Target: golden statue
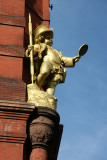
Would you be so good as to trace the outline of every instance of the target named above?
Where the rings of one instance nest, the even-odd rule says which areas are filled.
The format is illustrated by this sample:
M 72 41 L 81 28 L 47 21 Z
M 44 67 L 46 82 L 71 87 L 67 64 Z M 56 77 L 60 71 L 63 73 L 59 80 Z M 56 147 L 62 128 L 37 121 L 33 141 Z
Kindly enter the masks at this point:
M 32 45 L 32 43 L 29 45 L 27 50 L 26 51 L 26 57 L 30 57 L 31 61 L 31 72 L 33 76 L 31 79 L 32 79 L 32 83 L 37 85 L 36 89 L 37 88 L 43 89 L 47 94 L 53 96 L 53 95 L 55 91 L 55 87 L 60 83 L 64 83 L 66 75 L 66 69 L 62 67 L 74 67 L 76 62 L 78 62 L 82 55 L 83 56 L 85 54 L 88 48 L 89 47 L 85 44 L 80 47 L 79 51 L 78 56 L 74 57 L 67 57 L 62 55 L 61 51 L 57 51 L 57 50 L 51 47 L 53 43 L 52 39 L 53 37 L 53 28 L 49 29 L 47 27 L 45 24 L 42 24 L 36 28 L 33 33 L 34 39 L 34 45 Z M 32 63 L 32 58 L 33 60 L 34 63 Z M 28 99 L 29 97 L 31 95 L 28 95 Z M 28 33 L 31 34 L 30 32 Z M 28 30 L 30 31 L 30 29 Z

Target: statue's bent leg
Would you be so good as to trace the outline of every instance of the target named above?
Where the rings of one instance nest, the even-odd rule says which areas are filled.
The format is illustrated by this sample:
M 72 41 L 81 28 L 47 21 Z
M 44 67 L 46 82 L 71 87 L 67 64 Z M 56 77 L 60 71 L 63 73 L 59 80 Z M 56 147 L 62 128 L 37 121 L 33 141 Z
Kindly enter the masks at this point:
M 55 87 L 60 83 L 60 78 L 61 78 L 60 74 L 54 74 L 53 76 L 47 84 L 47 87 L 46 92 L 49 94 L 53 95 L 55 91 Z
M 55 89 L 55 87 L 51 88 L 53 87 L 49 88 L 45 91 L 49 94 L 52 95 L 54 95 Z
M 43 87 L 42 86 L 44 83 L 46 79 L 50 74 L 51 72 L 52 64 L 50 62 L 46 61 L 47 62 L 43 62 L 40 68 L 40 72 L 38 76 L 37 77 L 37 84 L 39 87 Z

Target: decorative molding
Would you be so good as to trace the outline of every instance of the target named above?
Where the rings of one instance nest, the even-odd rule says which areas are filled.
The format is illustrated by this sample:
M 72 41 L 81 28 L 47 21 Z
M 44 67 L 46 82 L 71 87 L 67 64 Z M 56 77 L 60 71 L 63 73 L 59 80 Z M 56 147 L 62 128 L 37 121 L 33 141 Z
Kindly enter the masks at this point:
M 24 114 L 23 113 L 30 113 L 28 114 L 32 113 L 35 108 L 35 106 L 36 105 L 25 102 L 13 101 L 4 100 L 0 100 L 0 111 L 9 111 L 16 112 L 16 117 L 17 116 L 22 114 L 20 113 L 22 113 L 24 119 Z M 8 112 L 8 114 L 12 114 L 14 117 L 15 115 L 14 115 L 10 112 Z
M 29 131 L 31 143 L 32 144 L 32 148 L 43 148 L 47 150 L 48 150 L 48 149 L 54 138 L 54 137 L 59 125 L 59 122 L 60 118 L 57 112 L 52 109 L 51 109 L 47 107 L 38 107 L 36 111 L 35 112 L 35 116 L 33 116 L 30 120 L 30 131 Z
M 29 104 L 25 102 L 20 102 L 8 101 L 0 100 L 0 142 L 17 143 L 25 143 L 25 141 L 27 137 L 26 130 L 26 124 L 30 114 L 32 114 L 33 111 L 35 107 L 33 104 Z

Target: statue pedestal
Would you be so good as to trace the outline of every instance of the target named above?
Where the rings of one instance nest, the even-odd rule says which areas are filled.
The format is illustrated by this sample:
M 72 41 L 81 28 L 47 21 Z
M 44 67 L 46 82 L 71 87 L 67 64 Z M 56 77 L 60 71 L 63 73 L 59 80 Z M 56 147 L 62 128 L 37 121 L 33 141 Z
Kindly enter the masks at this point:
M 47 107 L 36 107 L 35 109 L 35 105 L 28 103 L 24 102 L 20 102 L 8 101 L 0 100 L 0 158 L 4 160 L 29 160 L 27 159 L 34 160 L 47 160 L 47 156 L 50 160 L 56 160 L 60 143 L 62 131 L 62 128 L 60 124 L 59 126 L 59 116 L 56 111 L 53 110 Z
M 32 83 L 34 84 L 28 84 L 27 87 L 27 91 L 28 103 L 34 103 L 36 107 L 37 106 L 47 106 L 47 107 L 52 109 L 55 110 L 56 110 L 57 106 L 57 100 L 54 96 L 49 94 L 44 91 L 43 91 L 38 87 L 36 83 Z
M 35 159 L 47 160 L 48 155 L 48 151 L 51 146 L 53 142 L 56 137 L 56 134 L 59 126 L 59 122 L 60 118 L 57 112 L 52 109 L 51 109 L 47 107 L 39 107 L 37 108 L 36 108 L 34 113 L 32 117 L 29 120 L 29 132 L 30 138 L 32 149 L 31 155 L 30 156 L 30 160 L 37 160 Z M 42 156 L 39 156 L 40 155 Z

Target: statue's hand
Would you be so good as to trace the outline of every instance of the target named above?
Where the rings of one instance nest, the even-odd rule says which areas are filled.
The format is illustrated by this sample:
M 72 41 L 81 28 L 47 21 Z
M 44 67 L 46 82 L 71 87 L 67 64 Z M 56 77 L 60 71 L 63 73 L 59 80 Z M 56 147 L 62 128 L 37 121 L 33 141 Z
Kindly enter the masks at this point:
M 34 46 L 32 45 L 28 45 L 28 50 L 29 52 L 34 49 Z
M 30 57 L 30 51 L 33 50 L 34 46 L 32 45 L 28 45 L 28 49 L 26 50 L 25 55 L 26 57 Z
M 81 57 L 79 56 L 75 56 L 74 58 L 75 62 L 78 62 Z

